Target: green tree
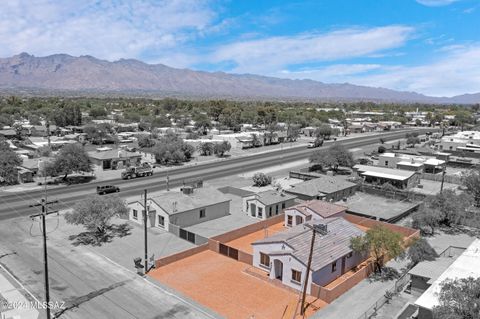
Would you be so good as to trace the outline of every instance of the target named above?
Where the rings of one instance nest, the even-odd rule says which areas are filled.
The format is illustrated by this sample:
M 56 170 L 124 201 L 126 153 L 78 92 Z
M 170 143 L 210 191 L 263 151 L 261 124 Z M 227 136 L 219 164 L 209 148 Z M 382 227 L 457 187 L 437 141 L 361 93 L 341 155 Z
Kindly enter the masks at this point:
M 128 207 L 125 201 L 116 195 L 103 196 L 93 195 L 76 203 L 72 210 L 74 211 L 65 214 L 65 219 L 67 223 L 75 225 L 82 225 L 89 231 L 95 233 L 98 238 L 102 238 L 111 226 L 111 219 L 117 215 L 124 215 L 128 213 Z
M 468 208 L 472 206 L 473 202 L 472 196 L 467 193 L 456 194 L 455 190 L 447 189 L 440 193 L 434 196 L 427 197 L 425 201 L 425 206 L 435 211 L 438 216 L 439 224 L 449 227 L 453 224 L 457 224 L 461 223 L 466 216 L 466 212 Z
M 228 152 L 231 150 L 231 146 L 230 142 L 226 141 L 224 141 L 220 143 L 215 143 L 214 148 L 214 152 L 218 157 L 222 157 Z
M 108 115 L 106 109 L 102 107 L 94 107 L 96 108 L 92 108 L 89 112 L 89 116 L 93 118 L 104 118 Z M 124 116 L 124 118 L 126 114 L 125 112 Z
M 435 229 L 439 226 L 440 222 L 440 214 L 436 210 L 426 206 L 422 206 L 419 210 L 412 215 L 412 227 L 420 230 L 422 234 L 427 235 L 434 235 Z
M 138 137 L 138 146 L 142 148 L 150 148 L 154 146 L 155 144 L 155 140 L 150 137 L 151 136 L 143 135 L 143 134 Z
M 328 148 L 318 150 L 312 153 L 309 159 L 310 162 L 321 166 L 323 169 L 328 168 L 332 168 L 333 170 L 337 170 L 339 166 L 353 167 L 354 163 L 353 154 L 340 144 L 336 143 Z
M 431 261 L 437 259 L 438 255 L 428 242 L 428 241 L 423 238 L 419 238 L 415 240 L 411 244 L 407 252 L 407 256 L 411 262 L 411 265 L 414 266 L 423 261 Z
M 446 280 L 442 282 L 438 298 L 439 304 L 433 308 L 433 319 L 480 319 L 480 278 L 467 277 L 469 278 L 446 279 Z
M 480 168 L 470 170 L 468 173 L 464 173 L 462 177 L 463 184 L 466 188 L 469 193 L 474 197 L 475 202 L 475 206 L 480 207 Z
M 4 140 L 0 138 L 0 184 L 12 185 L 18 183 L 18 171 L 17 167 L 22 164 L 22 161 L 18 154 L 11 150 L 9 144 Z
M 368 230 L 365 235 L 352 238 L 350 245 L 353 251 L 360 253 L 365 253 L 371 255 L 374 259 L 375 271 L 381 273 L 384 260 L 387 258 L 398 258 L 403 252 L 403 246 L 402 248 L 403 238 L 399 233 L 394 232 L 383 226 L 375 226 Z
M 420 143 L 420 139 L 418 137 L 418 133 L 407 133 L 406 136 L 407 140 L 406 142 L 409 146 L 410 144 L 412 148 L 416 146 L 415 145 Z
M 208 156 L 213 154 L 214 152 L 215 146 L 214 148 L 214 143 L 210 142 L 202 142 L 197 146 L 197 150 L 198 150 L 201 156 Z
M 64 175 L 63 180 L 65 181 L 68 175 L 75 172 L 92 172 L 92 164 L 88 155 L 84 149 L 82 145 L 77 143 L 78 144 L 68 144 L 63 147 L 55 157 L 53 163 L 49 164 L 47 170 L 50 174 L 55 175 Z
M 194 147 L 186 143 L 180 138 L 173 134 L 167 134 L 158 140 L 155 145 L 153 149 L 153 153 L 155 157 L 157 163 L 165 165 L 173 164 L 177 164 L 189 160 L 192 156 L 195 150 Z
M 254 186 L 261 187 L 271 184 L 272 180 L 272 178 L 264 173 L 258 172 L 253 175 L 252 179 L 254 183 Z
M 194 117 L 195 127 L 197 129 L 204 135 L 205 135 L 209 132 L 208 131 L 212 126 L 211 121 L 206 114 L 198 114 L 198 115 Z
M 332 134 L 333 132 L 332 128 L 329 126 L 331 125 L 323 124 L 315 130 L 315 136 L 317 137 L 321 137 L 324 139 L 328 140 Z
M 151 125 L 152 128 L 171 127 L 172 126 L 171 122 L 168 118 L 164 116 L 159 116 L 161 117 L 154 117 L 156 118 L 152 120 Z

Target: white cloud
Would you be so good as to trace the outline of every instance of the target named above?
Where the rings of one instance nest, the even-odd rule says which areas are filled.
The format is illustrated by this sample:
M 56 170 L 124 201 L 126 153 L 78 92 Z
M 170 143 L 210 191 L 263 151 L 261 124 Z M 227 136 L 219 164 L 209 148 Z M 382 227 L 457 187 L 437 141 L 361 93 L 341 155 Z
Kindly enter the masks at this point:
M 417 66 L 404 66 L 352 65 L 350 70 L 350 65 L 334 65 L 308 73 L 292 72 L 287 73 L 283 72 L 277 75 L 292 78 L 307 78 L 332 83 L 344 82 L 375 87 L 382 87 L 405 91 L 412 91 L 434 96 L 452 96 L 467 93 L 478 93 L 480 89 L 480 43 L 467 46 L 450 46 L 438 51 L 441 57 L 430 63 Z
M 460 1 L 461 0 L 415 0 L 419 3 L 426 6 L 436 7 L 439 6 L 444 6 L 452 4 L 452 3 Z
M 38 55 L 46 55 L 56 53 L 66 53 L 74 55 L 91 55 L 110 60 L 121 58 L 141 57 L 145 55 L 153 55 L 157 52 L 164 54 L 171 49 L 176 49 L 184 43 L 212 27 L 216 16 L 209 6 L 207 1 L 197 0 L 149 1 L 99 1 L 91 0 L 75 1 L 61 0 L 57 1 L 37 0 L 3 0 L 0 12 L 0 56 L 9 56 L 24 51 Z
M 322 34 L 316 33 L 274 37 L 236 42 L 218 47 L 210 58 L 214 63 L 229 62 L 236 64 L 235 72 L 267 73 L 278 70 L 285 69 L 288 65 L 324 61 L 331 61 L 363 56 L 399 47 L 407 41 L 414 31 L 413 27 L 403 26 L 388 26 L 366 29 L 345 29 Z

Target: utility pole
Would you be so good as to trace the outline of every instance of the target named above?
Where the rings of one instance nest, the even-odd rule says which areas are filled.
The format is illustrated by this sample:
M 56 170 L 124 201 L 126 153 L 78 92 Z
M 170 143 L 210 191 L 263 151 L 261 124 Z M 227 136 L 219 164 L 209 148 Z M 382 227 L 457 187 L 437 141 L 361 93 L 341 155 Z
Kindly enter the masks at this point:
M 144 262 L 145 266 L 145 274 L 147 274 L 148 270 L 148 250 L 147 231 L 147 219 L 148 215 L 147 206 L 147 189 L 145 189 L 144 192 L 144 208 L 143 212 L 144 224 L 144 240 L 145 258 Z
M 313 253 L 315 238 L 317 232 L 323 235 L 327 234 L 327 225 L 325 224 L 309 225 L 311 224 L 303 224 L 307 227 L 312 229 L 312 236 L 309 255 L 308 260 L 303 287 L 300 314 L 303 316 L 305 313 L 305 303 L 308 281 L 311 265 Z
M 45 193 L 45 198 L 39 203 L 30 205 L 30 207 L 37 207 L 41 205 L 42 209 L 41 213 L 32 215 L 31 214 L 30 218 L 41 217 L 42 221 L 43 241 L 44 265 L 45 294 L 46 304 L 46 309 L 47 319 L 51 319 L 51 313 L 49 305 L 50 301 L 49 287 L 48 264 L 47 238 L 46 225 L 46 216 L 51 214 L 58 213 L 58 211 L 54 211 L 48 212 L 48 204 L 58 203 L 58 201 L 56 200 L 48 202 L 47 200 L 46 191 Z
M 444 181 L 445 176 L 446 172 L 446 163 L 443 168 L 442 174 L 442 178 L 441 185 L 440 193 L 441 195 L 443 191 Z
M 167 170 L 166 183 L 166 187 L 167 191 L 171 190 L 169 188 L 169 175 Z
M 48 147 L 51 147 L 50 132 L 50 124 L 48 120 L 46 123 L 47 135 L 48 143 Z

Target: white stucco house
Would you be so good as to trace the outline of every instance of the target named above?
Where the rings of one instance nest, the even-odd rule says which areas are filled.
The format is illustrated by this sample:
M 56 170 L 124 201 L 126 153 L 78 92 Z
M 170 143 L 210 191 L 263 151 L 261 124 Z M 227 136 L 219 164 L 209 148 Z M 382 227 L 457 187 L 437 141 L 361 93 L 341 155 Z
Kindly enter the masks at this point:
M 343 206 L 320 200 L 311 200 L 285 209 L 285 220 L 284 225 L 287 227 L 293 227 L 311 221 L 321 221 L 325 219 L 325 218 L 342 217 L 346 214 L 347 207 Z
M 262 192 L 245 196 L 242 199 L 243 206 L 242 210 L 250 216 L 263 220 L 281 214 L 285 208 L 289 207 L 294 205 L 296 196 L 285 193 L 285 192 L 273 190 L 270 190 Z
M 461 151 L 480 152 L 480 132 L 476 131 L 462 131 L 464 132 L 459 132 L 454 135 L 450 136 L 446 136 L 442 137 L 438 147 L 440 151 Z
M 202 188 L 184 187 L 181 192 L 152 193 L 147 200 L 147 204 L 149 215 L 147 222 L 147 227 L 157 227 L 169 230 L 171 225 L 182 227 L 186 227 L 225 216 L 229 214 L 231 200 L 215 188 Z M 129 220 L 143 225 L 143 215 L 144 205 L 143 200 L 128 202 L 129 211 L 128 216 Z
M 252 243 L 253 249 L 253 266 L 268 272 L 269 278 L 279 280 L 284 284 L 295 289 L 301 290 L 305 279 L 312 235 L 312 230 L 304 225 L 299 225 L 285 231 Z M 365 255 L 353 251 L 350 247 L 350 239 L 354 237 L 363 236 L 364 232 L 354 225 L 342 218 L 330 218 L 319 221 L 307 222 L 311 225 L 322 225 L 326 230 L 325 234 L 316 234 L 313 251 L 311 268 L 309 274 L 309 283 L 315 283 L 320 286 L 325 286 L 365 260 Z M 307 288 L 307 293 L 311 293 L 311 284 Z

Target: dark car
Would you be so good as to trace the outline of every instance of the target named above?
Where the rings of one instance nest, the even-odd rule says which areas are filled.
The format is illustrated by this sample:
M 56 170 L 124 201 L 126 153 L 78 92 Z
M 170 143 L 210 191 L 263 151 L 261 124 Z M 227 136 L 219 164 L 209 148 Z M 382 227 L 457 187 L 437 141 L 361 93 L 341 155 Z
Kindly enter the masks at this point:
M 110 185 L 106 185 L 104 186 L 97 186 L 97 194 L 102 195 L 108 194 L 111 193 L 115 193 L 120 191 L 120 188 L 116 186 Z

